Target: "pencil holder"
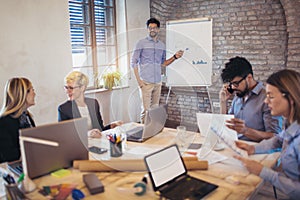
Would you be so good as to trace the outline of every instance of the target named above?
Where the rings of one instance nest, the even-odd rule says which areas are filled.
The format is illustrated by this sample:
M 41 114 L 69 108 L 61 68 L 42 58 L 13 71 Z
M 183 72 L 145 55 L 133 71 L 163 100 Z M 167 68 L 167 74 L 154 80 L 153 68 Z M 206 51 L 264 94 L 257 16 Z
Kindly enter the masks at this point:
M 26 198 L 25 194 L 19 189 L 18 184 L 5 184 L 5 185 L 7 200 L 25 200 L 29 198 Z
M 110 142 L 110 156 L 113 157 L 118 157 L 122 156 L 123 152 L 122 154 L 122 142 L 114 143 L 115 142 Z

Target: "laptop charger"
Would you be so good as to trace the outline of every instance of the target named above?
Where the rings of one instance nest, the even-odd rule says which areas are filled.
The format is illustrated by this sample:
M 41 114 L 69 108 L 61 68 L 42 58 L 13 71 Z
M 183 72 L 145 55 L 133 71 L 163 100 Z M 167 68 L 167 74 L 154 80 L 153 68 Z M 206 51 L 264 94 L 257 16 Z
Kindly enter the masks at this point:
M 88 189 L 91 195 L 92 193 L 92 195 L 104 192 L 104 187 L 102 183 L 95 174 L 84 174 L 83 177 L 83 181 Z

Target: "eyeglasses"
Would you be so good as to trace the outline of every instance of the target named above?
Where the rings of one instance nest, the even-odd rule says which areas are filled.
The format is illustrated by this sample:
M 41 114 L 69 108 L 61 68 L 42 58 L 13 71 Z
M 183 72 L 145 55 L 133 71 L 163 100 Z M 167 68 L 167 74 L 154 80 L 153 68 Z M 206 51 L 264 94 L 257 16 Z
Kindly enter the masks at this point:
M 232 85 L 236 87 L 238 87 L 240 83 L 244 80 L 245 80 L 245 78 L 249 75 L 245 75 L 241 80 L 233 82 L 229 82 L 229 88 L 232 88 Z
M 156 27 L 149 27 L 147 28 L 151 31 L 152 30 L 158 30 L 160 28 Z
M 69 86 L 64 86 L 64 89 L 68 90 L 72 90 L 80 87 L 82 86 L 73 86 L 75 87 Z

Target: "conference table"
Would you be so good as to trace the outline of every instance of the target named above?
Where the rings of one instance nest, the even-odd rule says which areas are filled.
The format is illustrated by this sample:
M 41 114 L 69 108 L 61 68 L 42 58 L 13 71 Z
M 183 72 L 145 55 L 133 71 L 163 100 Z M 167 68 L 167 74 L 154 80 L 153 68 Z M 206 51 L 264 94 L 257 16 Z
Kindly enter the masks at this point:
M 77 189 L 81 190 L 84 194 L 86 199 L 160 199 L 160 196 L 154 192 L 150 181 L 148 180 L 146 193 L 141 196 L 134 195 L 133 185 L 141 181 L 143 177 L 147 172 L 145 171 L 100 171 L 96 170 L 92 172 L 90 171 L 81 171 L 75 168 L 70 168 L 71 174 L 60 178 L 47 175 L 33 180 L 40 190 L 44 186 L 48 186 L 60 184 L 75 184 Z M 225 146 L 225 148 L 216 152 L 222 155 L 227 159 L 209 165 L 207 170 L 189 170 L 190 175 L 211 183 L 218 185 L 218 188 L 203 198 L 206 199 L 249 199 L 253 198 L 259 188 L 264 183 L 261 178 L 248 172 L 240 162 L 233 158 L 234 152 Z M 122 156 L 117 158 L 111 158 L 109 152 L 102 154 L 89 153 L 90 160 L 106 161 L 109 160 L 119 160 L 123 162 L 132 159 L 142 159 L 146 155 L 160 149 L 173 144 L 177 141 L 175 140 L 177 132 L 176 129 L 165 128 L 162 132 L 155 136 L 141 143 L 131 142 L 127 142 Z M 104 192 L 93 195 L 90 194 L 83 181 L 82 176 L 89 173 L 95 173 L 104 186 Z M 260 162 L 265 166 L 272 168 L 280 154 L 278 153 L 251 155 L 249 157 Z M 109 143 L 106 137 L 103 136 L 99 139 L 89 139 L 89 146 L 95 146 L 109 148 Z M 188 132 L 193 138 L 193 143 L 203 143 L 204 139 L 200 133 Z M 37 190 L 26 195 L 32 199 L 48 199 L 40 194 Z M 182 157 L 194 157 L 193 152 L 182 152 Z M 73 199 L 70 195 L 67 199 Z

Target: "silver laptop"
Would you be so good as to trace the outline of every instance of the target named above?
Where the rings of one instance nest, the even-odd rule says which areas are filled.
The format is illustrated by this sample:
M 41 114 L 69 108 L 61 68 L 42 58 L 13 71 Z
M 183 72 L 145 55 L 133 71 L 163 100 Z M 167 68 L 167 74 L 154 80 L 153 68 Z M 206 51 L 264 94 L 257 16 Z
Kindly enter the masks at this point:
M 32 128 L 24 129 L 20 129 L 20 136 L 22 136 L 50 141 L 59 143 L 58 146 L 52 146 L 30 142 L 24 141 L 24 147 L 26 159 L 28 175 L 31 178 L 35 178 L 63 168 L 68 168 L 72 166 L 74 160 L 84 160 L 88 159 L 88 153 L 87 120 L 84 118 L 78 118 L 80 119 L 69 120 L 40 126 Z
M 130 130 L 126 131 L 127 139 L 128 141 L 141 142 L 142 142 L 154 136 L 162 131 L 165 125 L 167 118 L 167 104 L 163 105 L 162 105 L 149 109 L 146 113 L 145 118 L 145 122 L 143 126 L 138 126 Z

